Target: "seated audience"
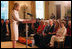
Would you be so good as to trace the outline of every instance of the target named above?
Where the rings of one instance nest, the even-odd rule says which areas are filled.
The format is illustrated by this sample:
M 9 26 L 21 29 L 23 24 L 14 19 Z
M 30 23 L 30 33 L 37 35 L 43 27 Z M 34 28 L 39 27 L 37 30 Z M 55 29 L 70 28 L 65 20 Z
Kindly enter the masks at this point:
M 68 22 L 67 33 L 65 40 L 65 46 L 66 48 L 71 47 L 71 21 L 69 20 Z
M 43 32 L 43 36 L 42 40 L 43 38 L 42 42 L 45 43 L 41 45 L 44 47 L 49 47 L 47 45 L 50 41 L 52 34 L 53 36 L 54 29 L 54 25 L 52 20 L 50 18 L 49 23 L 45 28 Z
M 5 39 L 6 32 L 6 28 L 4 20 L 5 19 L 1 19 L 1 41 L 4 41 Z
M 59 23 L 60 24 L 61 23 L 61 19 L 57 19 L 57 20 Z
M 40 24 L 40 20 L 38 19 L 36 19 L 36 23 L 34 24 L 35 28 L 39 28 L 38 27 Z
M 6 28 L 6 32 L 4 33 L 6 34 L 5 41 L 10 41 L 11 39 L 11 32 L 10 23 L 9 19 L 6 19 L 5 24 Z
M 63 41 L 66 35 L 66 31 L 67 31 L 64 25 L 64 22 L 61 22 L 61 28 L 59 29 L 58 30 L 56 34 L 57 35 L 52 36 L 51 39 L 50 43 L 50 47 L 53 47 L 54 46 L 54 42 L 57 41 Z
M 50 16 L 51 19 L 55 19 L 55 16 L 52 12 L 51 18 Z
M 37 32 L 34 37 L 35 41 L 35 43 L 37 46 L 41 46 L 39 45 L 40 43 L 40 37 L 43 31 L 45 26 L 43 21 L 41 21 L 39 26 L 37 30 Z
M 10 23 L 8 19 L 5 21 L 6 29 L 6 36 L 9 36 L 11 33 L 10 27 Z
M 10 40 L 10 34 L 11 36 L 10 27 L 10 23 L 8 19 L 4 22 L 3 18 L 1 21 L 1 37 L 2 41 Z
M 46 27 L 47 28 L 49 24 L 47 20 L 44 25 L 45 25 L 42 35 L 40 37 L 40 46 L 41 48 L 45 48 L 46 44 L 44 40 L 44 38 L 46 35 L 44 32 L 45 29 L 46 31 Z
M 28 35 L 31 36 L 29 35 L 34 33 L 33 24 L 31 23 L 27 24 L 29 25 L 28 30 L 29 31 Z
M 69 21 L 68 24 L 67 31 L 67 35 L 70 36 L 71 36 L 71 21 Z
M 52 20 L 50 18 L 49 23 L 48 27 L 44 30 L 44 33 L 48 34 L 52 34 L 54 31 L 54 25 Z
M 69 15 L 67 15 L 66 17 L 65 15 L 66 25 L 66 29 L 68 26 Z
M 46 21 L 44 19 L 39 20 L 41 19 L 36 19 L 36 23 L 33 24 L 31 23 L 28 24 L 29 27 L 28 30 L 29 31 L 28 36 L 30 36 L 30 34 L 34 34 L 35 32 L 34 38 L 36 47 L 37 46 L 43 48 L 48 48 L 48 45 L 50 47 L 54 47 L 54 42 L 59 41 L 63 41 L 64 39 L 65 38 L 65 44 L 66 48 L 67 46 L 71 47 L 71 20 L 68 21 L 68 24 L 68 25 L 64 24 L 67 23 L 66 21 L 65 23 L 62 21 L 65 21 L 60 19 L 56 20 L 55 17 L 56 16 L 52 13 L 51 19 L 50 19 Z M 10 25 L 10 21 L 8 19 L 4 22 L 3 18 L 2 20 L 1 18 L 1 41 L 5 41 L 8 40 L 8 38 L 5 37 L 9 37 L 9 39 L 10 41 L 11 36 L 10 38 L 11 34 Z M 19 23 L 19 28 L 20 36 L 21 36 L 25 37 L 26 33 L 25 27 L 26 29 L 26 24 L 20 23 Z M 45 25 L 44 22 L 44 20 L 45 21 Z M 67 28 L 67 29 L 66 30 L 66 28 Z M 66 36 L 67 37 L 65 37 L 65 36 Z
M 39 34 L 43 32 L 45 26 L 43 21 L 41 21 L 39 26 L 37 30 L 38 35 Z
M 55 21 L 54 25 L 55 23 L 54 33 L 56 33 L 60 27 L 60 25 L 58 21 Z
M 40 23 L 40 19 L 36 19 L 36 23 L 34 23 L 35 34 L 37 31 L 38 26 L 39 28 Z
M 44 32 L 48 27 L 49 23 L 47 22 L 45 22 L 45 26 L 43 33 L 42 33 L 44 37 L 46 34 Z

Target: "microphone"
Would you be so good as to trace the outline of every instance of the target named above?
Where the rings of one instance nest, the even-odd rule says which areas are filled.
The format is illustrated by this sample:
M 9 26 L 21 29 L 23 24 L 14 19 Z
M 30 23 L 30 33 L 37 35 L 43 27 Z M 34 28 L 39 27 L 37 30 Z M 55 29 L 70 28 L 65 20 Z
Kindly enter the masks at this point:
M 30 17 L 34 16 L 30 13 L 28 13 L 26 14 L 31 16 Z
M 34 19 L 33 15 L 31 13 L 27 13 L 27 15 L 30 15 L 31 19 Z

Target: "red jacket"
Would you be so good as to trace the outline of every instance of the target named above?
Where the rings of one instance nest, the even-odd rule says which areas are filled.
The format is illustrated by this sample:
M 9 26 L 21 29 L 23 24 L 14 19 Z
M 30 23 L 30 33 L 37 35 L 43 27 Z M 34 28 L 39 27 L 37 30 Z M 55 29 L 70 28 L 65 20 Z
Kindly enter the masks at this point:
M 71 30 L 68 26 L 67 30 L 67 34 L 71 36 Z
M 44 29 L 45 25 L 41 26 L 40 24 L 37 30 L 38 33 L 42 33 L 42 32 Z

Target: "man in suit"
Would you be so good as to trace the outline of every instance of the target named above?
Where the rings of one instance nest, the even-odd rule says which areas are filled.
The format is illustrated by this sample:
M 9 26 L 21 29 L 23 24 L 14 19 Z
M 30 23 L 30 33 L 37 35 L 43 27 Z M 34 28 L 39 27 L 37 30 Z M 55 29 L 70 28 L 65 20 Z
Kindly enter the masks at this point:
M 51 19 L 55 19 L 55 16 L 52 12 L 51 18 L 50 16 Z
M 8 19 L 5 21 L 6 31 L 6 37 L 7 39 L 6 40 L 10 39 L 8 40 L 10 40 L 11 33 L 10 24 L 9 20 Z M 7 37 L 8 37 L 9 38 L 7 38 Z
M 39 27 L 40 23 L 40 19 L 36 19 L 36 23 L 34 23 L 34 28 L 36 34 L 37 32 L 37 28 Z
M 10 35 L 10 23 L 8 19 L 7 19 L 5 24 L 6 26 L 6 35 Z
M 4 20 L 5 19 L 1 19 L 1 41 L 4 41 L 5 39 L 6 28 Z
M 49 43 L 54 31 L 54 27 L 53 20 L 51 18 L 49 21 L 49 26 L 48 24 L 44 30 L 43 34 L 43 38 L 44 46 L 46 47 L 48 43 Z

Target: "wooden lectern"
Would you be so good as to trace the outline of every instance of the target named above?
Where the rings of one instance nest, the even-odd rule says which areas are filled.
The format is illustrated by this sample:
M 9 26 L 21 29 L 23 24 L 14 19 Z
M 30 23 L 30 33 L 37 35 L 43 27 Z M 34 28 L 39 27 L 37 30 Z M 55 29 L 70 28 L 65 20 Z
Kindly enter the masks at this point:
M 28 40 L 27 42 L 28 38 L 28 23 L 36 23 L 36 20 L 32 20 L 28 21 L 24 21 L 23 23 L 26 23 L 26 48 L 28 48 Z

